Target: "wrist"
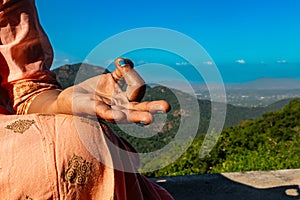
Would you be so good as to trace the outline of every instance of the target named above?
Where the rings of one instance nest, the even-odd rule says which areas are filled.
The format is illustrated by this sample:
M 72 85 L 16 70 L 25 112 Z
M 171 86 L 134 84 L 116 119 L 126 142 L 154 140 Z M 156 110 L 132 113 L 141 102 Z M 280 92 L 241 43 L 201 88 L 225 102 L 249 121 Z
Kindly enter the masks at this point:
M 57 103 L 58 96 L 59 96 L 61 92 L 62 91 L 58 89 L 55 89 L 51 90 L 47 90 L 42 92 L 34 97 L 29 107 L 27 112 L 28 114 L 33 113 L 37 113 L 54 114 L 59 113 L 59 109 Z

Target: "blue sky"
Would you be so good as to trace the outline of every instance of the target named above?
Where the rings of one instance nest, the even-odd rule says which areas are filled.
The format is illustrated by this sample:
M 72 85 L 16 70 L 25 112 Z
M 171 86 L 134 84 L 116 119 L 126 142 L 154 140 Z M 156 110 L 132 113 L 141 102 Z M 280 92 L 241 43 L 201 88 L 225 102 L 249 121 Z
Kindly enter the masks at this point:
M 174 30 L 186 35 L 199 43 L 211 57 L 216 64 L 225 82 L 243 82 L 265 77 L 284 78 L 300 78 L 300 4 L 300 0 L 275 0 L 271 1 L 263 0 L 195 0 L 176 1 L 160 0 L 145 1 L 139 0 L 117 1 L 89 0 L 82 2 L 74 0 L 54 0 L 48 1 L 38 0 L 36 2 L 41 22 L 51 41 L 55 51 L 55 59 L 54 66 L 70 63 L 82 62 L 99 43 L 121 32 L 136 28 L 149 27 L 159 27 Z M 171 59 L 169 64 L 185 63 L 175 59 Z

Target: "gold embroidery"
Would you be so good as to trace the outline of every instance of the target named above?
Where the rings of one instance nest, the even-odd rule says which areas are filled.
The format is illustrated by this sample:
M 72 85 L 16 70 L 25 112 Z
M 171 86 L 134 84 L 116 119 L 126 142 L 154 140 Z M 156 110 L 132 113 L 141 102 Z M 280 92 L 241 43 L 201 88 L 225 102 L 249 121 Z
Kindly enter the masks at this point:
M 8 93 L 11 100 L 13 102 L 13 106 L 17 113 L 18 114 L 27 114 L 27 112 L 34 98 L 35 97 L 42 92 L 46 90 L 59 89 L 60 87 L 56 80 L 53 78 L 54 79 L 46 80 L 31 80 L 21 81 L 17 82 L 12 85 L 7 87 Z
M 36 122 L 33 120 L 18 120 L 6 126 L 5 128 L 13 131 L 13 132 L 22 134 L 27 130 L 31 127 L 30 126 L 34 124 Z
M 64 180 L 69 182 L 72 184 L 83 185 L 86 181 L 87 176 L 89 175 L 92 169 L 92 163 L 85 160 L 82 157 L 74 155 L 70 161 L 69 159 L 68 165 L 68 169 L 65 171 L 64 176 Z

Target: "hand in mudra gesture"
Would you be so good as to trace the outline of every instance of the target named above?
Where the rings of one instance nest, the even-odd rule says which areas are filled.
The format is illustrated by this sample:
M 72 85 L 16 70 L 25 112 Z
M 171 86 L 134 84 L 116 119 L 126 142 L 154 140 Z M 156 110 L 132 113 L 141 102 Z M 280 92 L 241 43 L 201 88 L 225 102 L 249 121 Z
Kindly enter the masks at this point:
M 145 85 L 143 80 L 133 68 L 133 63 L 128 59 L 119 58 L 115 60 L 116 70 L 110 73 L 100 75 L 89 79 L 77 85 L 68 88 L 62 91 L 53 90 L 45 92 L 40 95 L 35 99 L 30 108 L 29 112 L 60 113 L 80 115 L 96 115 L 100 118 L 107 121 L 114 121 L 124 123 L 131 123 L 129 122 L 149 124 L 153 121 L 152 113 L 159 112 L 169 112 L 170 106 L 167 102 L 162 100 L 146 102 L 139 102 L 142 98 L 145 92 Z M 125 82 L 127 85 L 126 90 L 122 91 L 122 86 Z M 49 105 L 46 107 L 41 106 L 42 101 L 44 105 Z M 44 102 L 48 100 L 48 104 Z

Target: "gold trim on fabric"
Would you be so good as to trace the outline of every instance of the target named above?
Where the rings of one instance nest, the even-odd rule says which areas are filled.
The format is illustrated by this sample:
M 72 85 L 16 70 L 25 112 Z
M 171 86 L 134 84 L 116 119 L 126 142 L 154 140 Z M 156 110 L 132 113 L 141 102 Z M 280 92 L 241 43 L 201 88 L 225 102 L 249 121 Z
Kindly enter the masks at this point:
M 80 185 L 84 185 L 88 176 L 92 170 L 92 163 L 85 160 L 82 157 L 74 155 L 68 162 L 68 167 L 66 171 L 64 173 L 64 180 L 72 184 Z
M 25 81 L 17 82 L 15 83 L 11 86 L 12 88 L 8 90 L 9 92 L 10 99 L 12 100 L 14 109 L 15 109 L 17 114 L 27 114 L 28 108 L 29 110 L 30 105 L 36 96 L 42 92 L 47 90 L 60 89 L 60 87 L 58 83 L 54 80 L 49 81 L 43 80 L 43 82 L 40 80 L 32 81 L 34 80 L 27 80 Z
M 5 128 L 13 131 L 13 132 L 22 134 L 30 128 L 35 122 L 34 120 L 18 120 L 6 126 Z

